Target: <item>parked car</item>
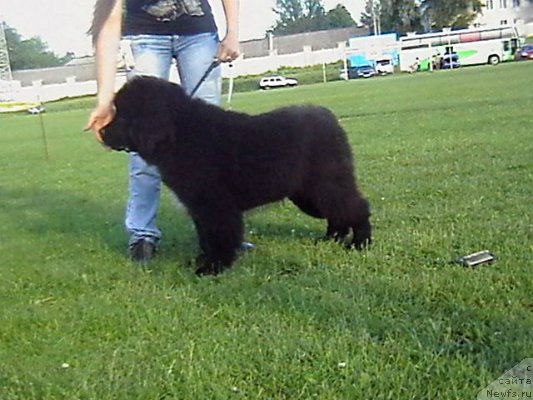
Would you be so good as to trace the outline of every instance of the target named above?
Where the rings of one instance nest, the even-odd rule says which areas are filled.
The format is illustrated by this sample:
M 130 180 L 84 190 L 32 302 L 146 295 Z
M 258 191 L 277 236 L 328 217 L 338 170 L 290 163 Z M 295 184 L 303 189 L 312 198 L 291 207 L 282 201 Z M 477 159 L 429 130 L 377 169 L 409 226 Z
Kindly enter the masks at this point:
M 299 85 L 297 79 L 292 78 L 288 78 L 281 76 L 270 76 L 268 77 L 264 77 L 260 80 L 259 85 L 259 89 L 266 89 L 282 87 L 291 87 Z
M 44 113 L 45 111 L 44 107 L 41 105 L 38 105 L 31 107 L 27 110 L 29 114 L 35 115 L 38 114 Z
M 376 72 L 373 66 L 367 65 L 363 66 L 357 67 L 356 71 L 357 77 L 369 78 L 374 76 L 376 73 Z
M 339 77 L 344 80 L 360 78 L 369 78 L 375 75 L 376 73 L 375 69 L 369 65 L 364 66 L 350 67 L 347 68 L 347 75 L 345 70 L 341 69 Z
M 456 69 L 460 67 L 459 57 L 458 57 L 457 53 L 453 52 L 455 53 L 447 53 L 442 56 L 440 63 L 440 68 L 443 69 Z
M 376 73 L 383 75 L 385 75 L 394 73 L 394 65 L 391 57 L 387 57 L 385 58 L 377 59 L 376 62 Z
M 515 57 L 516 60 L 532 60 L 533 58 L 533 44 L 526 44 L 521 47 L 521 48 L 517 50 Z

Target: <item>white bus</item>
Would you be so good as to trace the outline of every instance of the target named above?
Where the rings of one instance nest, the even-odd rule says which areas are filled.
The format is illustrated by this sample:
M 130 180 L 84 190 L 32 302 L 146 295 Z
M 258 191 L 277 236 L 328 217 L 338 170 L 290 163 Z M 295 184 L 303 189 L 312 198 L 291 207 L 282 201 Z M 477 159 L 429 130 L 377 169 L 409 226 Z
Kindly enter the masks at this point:
M 453 54 L 459 65 L 491 64 L 496 65 L 503 61 L 513 60 L 514 54 L 520 44 L 520 40 L 517 30 L 513 27 L 508 26 L 499 28 L 481 29 L 445 30 L 438 32 L 419 34 L 410 34 L 399 39 L 400 56 L 400 70 L 412 72 L 414 65 L 419 70 L 428 70 L 434 67 L 439 68 L 443 63 L 435 65 L 435 60 L 445 60 L 447 56 Z

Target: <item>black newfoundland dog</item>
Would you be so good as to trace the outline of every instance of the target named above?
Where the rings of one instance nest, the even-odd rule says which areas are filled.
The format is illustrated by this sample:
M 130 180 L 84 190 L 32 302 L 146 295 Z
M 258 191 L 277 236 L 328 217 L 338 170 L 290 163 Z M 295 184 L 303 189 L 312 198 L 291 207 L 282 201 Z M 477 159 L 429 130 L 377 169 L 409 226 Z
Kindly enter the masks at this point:
M 201 254 L 198 258 L 197 274 L 217 274 L 232 264 L 243 239 L 243 212 L 258 206 L 288 198 L 304 212 L 314 217 L 328 219 L 326 238 L 335 240 L 360 250 L 371 242 L 371 230 L 369 204 L 360 194 L 355 183 L 352 153 L 345 133 L 332 113 L 325 108 L 313 106 L 291 106 L 256 115 L 227 111 L 190 96 L 178 85 L 152 77 L 137 77 L 121 87 L 115 98 L 116 115 L 113 121 L 102 130 L 104 143 L 113 149 L 138 152 L 145 161 L 158 167 L 164 182 L 180 199 L 193 219 L 198 235 Z

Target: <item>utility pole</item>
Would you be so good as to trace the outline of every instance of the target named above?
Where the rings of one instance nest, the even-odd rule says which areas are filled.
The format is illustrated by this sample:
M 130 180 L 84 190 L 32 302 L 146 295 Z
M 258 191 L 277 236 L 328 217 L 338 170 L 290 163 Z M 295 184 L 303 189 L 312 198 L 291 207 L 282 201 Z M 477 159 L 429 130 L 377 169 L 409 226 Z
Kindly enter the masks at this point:
M 4 23 L 0 17 L 0 81 L 5 81 L 12 82 L 12 74 L 10 65 L 8 48 L 7 43 L 5 36 Z
M 377 24 L 376 13 L 376 9 L 374 4 L 374 0 L 372 0 L 371 6 L 373 30 L 374 30 L 374 35 L 377 35 Z
M 372 15 L 373 25 L 374 35 L 381 35 L 381 5 L 380 0 L 378 0 L 377 4 L 374 4 L 374 0 L 372 0 L 371 11 L 372 9 Z
M 0 101 L 8 101 L 12 100 L 12 74 L 10 65 L 8 48 L 7 43 L 5 36 L 4 24 L 3 20 L 0 15 Z

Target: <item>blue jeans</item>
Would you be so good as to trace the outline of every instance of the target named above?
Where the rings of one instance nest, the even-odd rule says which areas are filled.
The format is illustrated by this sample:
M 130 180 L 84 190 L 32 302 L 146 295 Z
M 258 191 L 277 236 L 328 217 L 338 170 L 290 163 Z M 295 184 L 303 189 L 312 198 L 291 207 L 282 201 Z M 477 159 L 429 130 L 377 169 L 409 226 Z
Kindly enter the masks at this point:
M 217 33 L 203 33 L 201 34 L 183 36 L 177 35 L 138 35 L 126 37 L 131 41 L 131 47 L 135 63 L 131 76 L 140 75 L 147 75 L 159 77 L 168 80 L 173 58 L 176 61 L 181 84 L 188 93 L 192 91 L 216 56 L 219 41 Z M 154 166 L 149 165 L 136 153 L 132 152 L 129 156 L 129 185 L 128 200 L 126 209 L 125 226 L 130 235 L 129 246 L 141 239 L 145 239 L 157 245 L 161 237 L 161 233 L 156 224 L 156 217 L 159 205 L 161 179 L 158 169 Z M 221 79 L 220 68 L 215 68 L 198 90 L 195 96 L 214 104 L 219 104 L 221 95 Z

